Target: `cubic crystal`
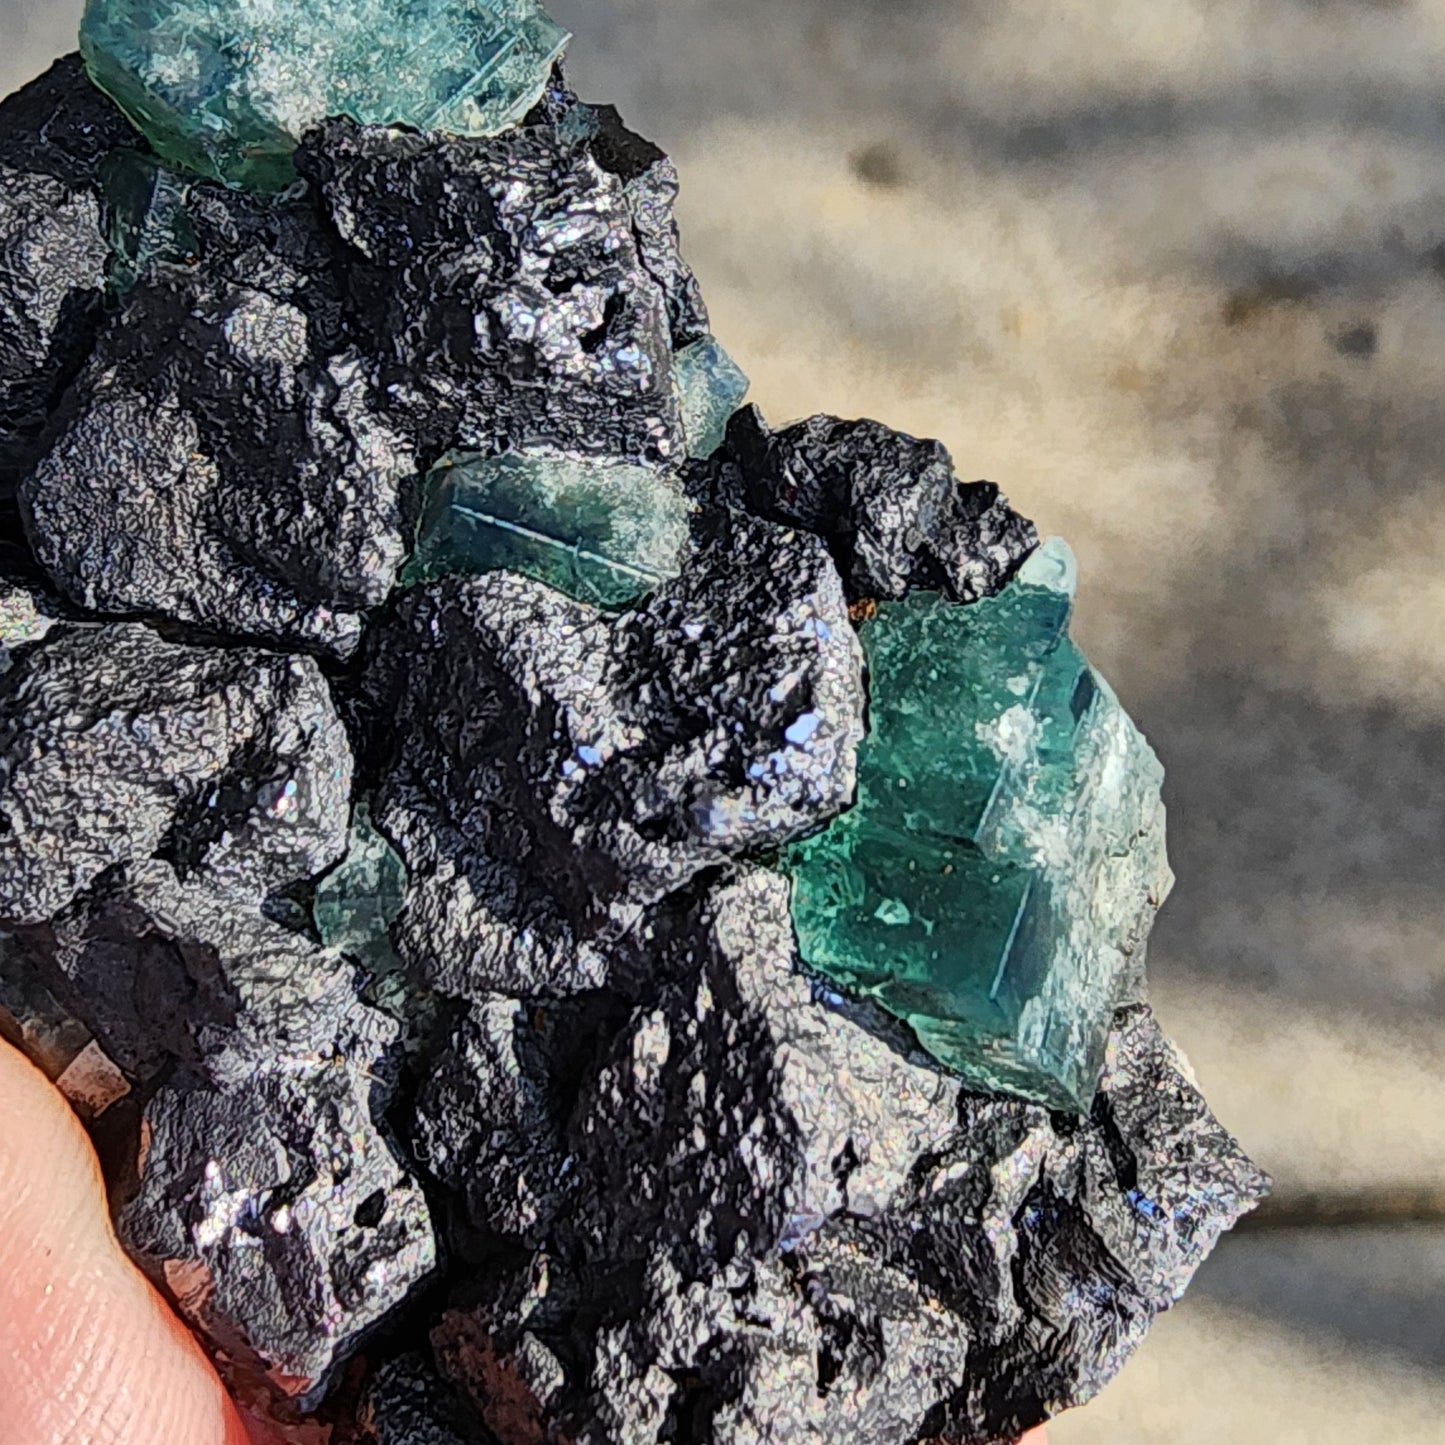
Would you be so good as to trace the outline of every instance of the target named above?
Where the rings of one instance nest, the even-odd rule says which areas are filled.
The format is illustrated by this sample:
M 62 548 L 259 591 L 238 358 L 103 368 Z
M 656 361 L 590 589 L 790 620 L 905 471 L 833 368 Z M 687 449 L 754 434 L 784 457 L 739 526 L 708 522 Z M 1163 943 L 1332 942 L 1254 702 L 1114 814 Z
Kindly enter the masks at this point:
M 520 572 L 583 601 L 606 607 L 621 607 L 652 590 L 678 572 L 693 506 L 676 486 L 648 468 L 554 456 L 453 454 L 430 473 L 416 548 L 403 580 L 416 583 L 455 573 Z
M 346 857 L 317 884 L 312 913 L 322 941 L 380 972 L 396 964 L 390 938 L 390 928 L 400 914 L 407 886 L 406 867 L 386 838 L 372 824 L 368 805 L 359 802 L 354 809 Z
M 748 377 L 714 338 L 707 337 L 677 352 L 674 359 L 674 381 L 679 393 L 683 426 L 688 455 L 697 458 L 708 458 L 724 443 L 730 418 L 746 397 L 750 384 Z
M 110 283 L 115 292 L 127 292 L 152 260 L 179 262 L 194 261 L 199 246 L 186 206 L 189 179 L 181 173 L 137 151 L 121 151 L 109 158 L 101 172 L 109 220 L 109 237 L 112 249 Z
M 857 806 L 823 833 L 787 851 L 794 878 L 793 908 L 803 959 L 828 978 L 874 998 L 911 1025 L 925 1048 L 975 1087 L 1012 1092 L 1055 1107 L 1088 1109 L 1098 1080 L 1110 1021 L 1129 973 L 1128 964 L 1172 880 L 1165 860 L 1160 765 L 1111 692 L 1066 635 L 1076 578 L 1073 557 L 1056 539 L 1034 555 L 1000 596 L 965 607 L 922 593 L 883 606 L 861 632 L 871 668 L 871 731 L 860 752 Z
M 554 61 L 570 37 L 530 0 L 160 0 L 87 0 L 80 44 L 92 77 L 121 106 L 162 157 L 214 178 L 264 189 L 279 189 L 295 178 L 290 155 L 304 130 L 327 116 L 346 115 L 364 123 L 470 135 L 490 135 L 519 120 L 541 95 Z

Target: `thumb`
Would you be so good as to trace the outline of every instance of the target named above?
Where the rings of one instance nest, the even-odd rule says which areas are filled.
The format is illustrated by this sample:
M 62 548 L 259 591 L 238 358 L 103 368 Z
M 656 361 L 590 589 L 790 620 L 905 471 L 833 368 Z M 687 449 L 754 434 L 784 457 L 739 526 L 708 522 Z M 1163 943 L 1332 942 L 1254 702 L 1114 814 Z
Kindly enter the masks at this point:
M 0 1040 L 0 1445 L 259 1445 L 263 1437 L 249 1432 L 193 1337 L 123 1254 L 111 1230 L 99 1168 L 90 1143 L 64 1099 L 19 1053 Z

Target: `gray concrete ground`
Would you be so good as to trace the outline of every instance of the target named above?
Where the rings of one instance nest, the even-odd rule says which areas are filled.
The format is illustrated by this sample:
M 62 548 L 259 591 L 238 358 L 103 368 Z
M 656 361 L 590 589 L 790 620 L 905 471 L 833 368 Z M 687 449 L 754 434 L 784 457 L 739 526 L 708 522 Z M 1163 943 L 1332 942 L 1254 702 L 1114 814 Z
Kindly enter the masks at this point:
M 1445 1186 L 1445 847 L 1445 91 L 1445 4 L 1425 0 L 552 0 L 551 11 L 575 29 L 573 80 L 675 154 L 685 178 L 681 220 L 721 338 L 755 379 L 755 397 L 775 421 L 823 410 L 876 417 L 949 443 L 965 473 L 997 479 L 1021 508 L 1073 542 L 1084 572 L 1078 633 L 1165 759 L 1178 890 L 1159 923 L 1151 960 L 1156 1002 L 1220 1113 L 1278 1179 L 1281 1202 L 1348 1191 L 1364 1198 Z M 1365 1440 L 1417 1445 L 1445 1440 L 1445 1232 L 1436 1227 L 1268 1229 L 1230 1239 L 1114 1387 L 1052 1430 L 1057 1445 L 1355 1445 Z M 0 89 L 10 88 L 71 42 L 77 0 L 0 0 Z

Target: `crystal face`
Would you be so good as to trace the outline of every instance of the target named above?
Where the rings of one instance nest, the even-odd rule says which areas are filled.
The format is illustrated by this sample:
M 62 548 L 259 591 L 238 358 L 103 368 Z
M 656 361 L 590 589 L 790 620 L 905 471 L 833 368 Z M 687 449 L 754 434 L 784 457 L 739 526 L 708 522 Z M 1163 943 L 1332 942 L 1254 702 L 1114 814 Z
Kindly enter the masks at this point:
M 1140 998 L 1143 925 L 1166 883 L 1153 758 L 1067 639 L 1072 568 L 1057 546 L 1023 568 L 1039 538 L 992 483 L 963 481 L 941 442 L 830 414 L 774 431 L 755 407 L 733 411 L 722 446 L 700 459 L 743 384 L 719 350 L 676 230 L 674 167 L 606 105 L 582 110 L 558 68 L 528 122 L 483 143 L 330 117 L 304 133 L 283 192 L 228 188 L 158 157 L 72 55 L 0 110 L 0 1037 L 32 1056 L 80 1113 L 103 1120 L 119 1243 L 174 1304 L 235 1392 L 288 1439 L 534 1445 L 540 1440 L 888 1445 L 1014 1439 L 1107 1381 L 1265 1182 L 1209 1112 Z M 1094 1020 L 1119 997 L 1089 1114 L 966 1089 L 960 1075 L 1075 1103 L 1089 1094 Z M 799 967 L 795 905 L 814 959 L 833 948 L 836 979 Z M 873 656 L 874 739 L 855 811 L 869 707 L 864 639 Z M 813 905 L 770 862 L 806 838 L 795 858 Z M 414 576 L 461 572 L 396 593 L 421 520 Z M 645 600 L 609 613 L 591 601 L 627 597 L 675 569 Z
M 389 930 L 401 912 L 407 884 L 405 865 L 385 837 L 372 824 L 368 805 L 358 804 L 354 809 L 347 854 L 343 860 L 317 884 L 313 908 L 314 919 L 322 941 L 370 966 L 373 972 L 389 969 L 396 963 Z
M 80 44 L 93 80 L 112 96 L 163 157 L 216 179 L 266 189 L 282 188 L 294 178 L 290 155 L 306 127 L 328 116 L 345 115 L 367 124 L 398 125 L 465 135 L 491 135 L 518 121 L 541 95 L 552 64 L 570 37 L 530 0 L 190 0 L 87 0 Z
M 723 444 L 730 418 L 742 403 L 749 389 L 749 379 L 714 338 L 707 337 L 678 352 L 674 359 L 674 378 L 679 394 L 688 455 L 697 458 L 708 458 Z
M 458 454 L 444 460 L 427 478 L 424 511 L 405 581 L 413 584 L 450 574 L 505 570 L 521 572 L 574 597 L 604 607 L 623 607 L 677 573 L 693 506 L 681 492 L 658 473 L 642 467 L 527 454 L 509 454 L 493 457 Z
M 129 291 L 149 263 L 157 259 L 182 263 L 193 261 L 199 246 L 185 205 L 189 183 L 185 176 L 137 151 L 126 151 L 110 158 L 102 174 L 109 221 L 109 237 L 112 251 L 109 281 L 115 292 Z
M 912 1026 L 926 1049 L 976 1087 L 1012 1092 L 1055 1107 L 1088 1109 L 1098 1080 L 1110 1021 L 1151 917 L 1172 882 L 1165 857 L 1161 765 L 1109 690 L 1067 636 L 1076 572 L 1068 548 L 1056 538 L 1034 555 L 1000 596 L 964 608 L 923 593 L 887 605 L 861 630 L 871 677 L 871 731 L 860 752 L 857 806 L 822 833 L 789 849 L 794 915 L 804 960 L 828 978 L 875 999 Z

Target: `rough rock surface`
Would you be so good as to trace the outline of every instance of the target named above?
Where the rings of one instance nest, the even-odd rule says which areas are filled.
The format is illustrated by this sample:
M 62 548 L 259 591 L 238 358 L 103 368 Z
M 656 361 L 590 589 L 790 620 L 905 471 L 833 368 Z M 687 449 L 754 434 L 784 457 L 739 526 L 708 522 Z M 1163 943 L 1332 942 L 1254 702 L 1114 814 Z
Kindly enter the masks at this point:
M 716 500 L 729 501 L 784 524 L 800 526 L 826 536 L 853 601 L 898 599 L 914 588 L 935 590 L 962 604 L 996 594 L 1039 542 L 1034 524 L 1013 512 L 993 482 L 960 483 L 947 449 L 937 441 L 919 440 L 871 420 L 853 421 L 818 415 L 773 434 L 755 406 L 734 414 L 723 450 L 695 474 L 696 484 Z
M 366 1445 L 493 1445 L 480 1422 L 420 1354 L 406 1354 L 383 1364 L 370 1381 L 357 1417 Z
M 433 1271 L 437 1253 L 426 1202 L 372 1122 L 374 1082 L 365 1058 L 339 1054 L 305 1067 L 274 1067 L 218 1090 L 168 1083 L 149 1100 L 143 1125 L 148 1140 L 140 1186 L 121 1212 L 118 1231 L 134 1257 L 164 1286 L 183 1314 L 216 1346 L 229 1377 L 243 1391 L 265 1383 L 304 1408 L 318 1404 L 336 1366 Z
M 332 1053 L 379 1055 L 395 1031 L 391 1022 L 357 1000 L 354 968 L 347 960 L 265 917 L 255 906 L 205 880 L 180 881 L 169 863 L 158 860 L 112 869 L 84 899 L 54 920 L 44 934 L 56 986 L 118 1064 L 133 1077 L 153 1077 L 179 1063 L 192 1075 L 220 1084 L 243 1082 L 259 1069 L 308 1066 Z
M 25 464 L 59 391 L 86 357 L 99 324 L 109 256 L 101 191 L 101 171 L 107 156 L 139 144 L 128 124 L 108 100 L 86 82 L 78 57 L 69 57 L 0 105 L 0 359 L 0 492 L 6 491 Z
M 0 672 L 6 671 L 12 663 L 14 654 L 26 647 L 43 639 L 55 624 L 54 605 L 42 589 L 22 581 L 6 579 L 0 571 Z
M 252 272 L 240 245 L 211 272 L 155 263 L 127 298 L 57 414 L 51 446 L 20 487 L 26 527 L 38 559 L 69 597 L 91 611 L 114 614 L 160 614 L 215 632 L 247 635 L 344 655 L 357 644 L 363 610 L 386 600 L 404 556 L 397 489 L 416 470 L 414 454 L 374 409 L 374 374 L 362 356 L 328 350 L 326 312 L 308 314 L 289 287 L 267 290 L 227 279 L 226 267 Z
M 517 1192 L 493 1170 L 469 1196 L 473 1227 L 531 1251 L 509 1276 L 493 1268 L 437 1329 L 438 1354 L 503 1440 L 542 1440 L 550 1430 L 592 1445 L 647 1445 L 664 1440 L 909 1442 L 929 1435 L 978 1443 L 1012 1435 L 1099 1388 L 1138 1342 L 1153 1315 L 1171 1304 L 1219 1231 L 1256 1199 L 1263 1182 L 1181 1074 L 1146 1008 L 1119 1014 L 1100 1097 L 1087 1120 L 1004 1099 L 973 1095 L 830 1003 L 795 968 L 783 882 L 752 872 L 656 929 L 645 945 L 661 984 L 654 1001 L 636 1005 L 582 1083 L 547 1096 L 547 1021 L 500 1000 L 472 1015 L 421 1103 L 421 1132 L 449 1168 L 479 1158 L 520 1121 L 539 1143 L 537 1173 L 525 1182 L 527 1228 L 517 1229 Z M 464 1100 L 477 1081 L 470 1130 Z
M 347 251 L 349 295 L 356 332 L 382 361 L 386 393 L 428 451 L 545 447 L 644 462 L 662 462 L 682 456 L 681 418 L 672 384 L 668 294 L 643 262 L 644 245 L 656 268 L 667 250 L 670 197 L 638 199 L 646 224 L 634 232 L 633 200 L 621 180 L 598 164 L 584 144 L 569 144 L 551 127 L 521 128 L 486 142 L 425 137 L 337 120 L 315 129 L 297 155 L 298 168 L 315 182 Z
M 721 514 L 706 522 L 683 574 L 634 611 L 613 620 L 532 581 L 504 574 L 439 583 L 407 597 L 369 672 L 379 713 L 395 721 L 396 751 L 382 782 L 374 818 L 399 849 L 412 877 L 398 936 L 402 956 L 435 986 L 456 994 L 572 992 L 605 982 L 608 941 L 636 923 L 639 905 L 653 903 L 708 867 L 775 846 L 825 821 L 852 800 L 855 749 L 864 729 L 861 655 L 837 576 L 821 543 L 738 515 Z
M 313 660 L 246 649 L 197 648 L 168 643 L 142 624 L 58 630 L 42 645 L 27 650 L 0 680 L 0 924 L 39 924 L 53 917 L 115 864 L 169 857 L 185 875 L 208 879 L 235 896 L 253 899 L 324 870 L 344 852 L 351 781 L 351 753 L 325 681 Z
M 95 1035 L 97 1047 L 144 1090 L 140 1154 L 118 1223 L 123 1243 L 213 1346 L 228 1378 L 242 1391 L 264 1389 L 314 1406 L 337 1366 L 379 1321 L 397 1308 L 435 1269 L 436 1245 L 426 1200 L 376 1123 L 386 1105 L 397 1024 L 358 1000 L 354 967 L 348 961 L 265 919 L 253 904 L 207 881 L 179 881 L 169 863 L 155 861 L 112 869 L 82 902 L 23 940 L 55 994 Z
M 926 587 L 964 604 L 1003 587 L 1037 540 L 988 483 L 961 485 L 943 448 L 870 423 L 819 417 L 771 434 L 754 411 L 736 415 L 720 452 L 685 468 L 673 352 L 707 339 L 707 313 L 678 248 L 672 163 L 605 108 L 580 104 L 558 70 L 520 127 L 474 142 L 328 120 L 304 138 L 295 189 L 264 197 L 154 170 L 154 158 L 71 58 L 0 109 L 0 1032 L 61 1074 L 83 1055 L 129 1096 L 106 1124 L 122 1236 L 245 1396 L 339 1445 L 993 1445 L 1097 1390 L 1264 1183 L 1186 1080 L 1143 1005 L 1117 1013 L 1100 1090 L 1087 1116 L 966 1092 L 897 1024 L 801 973 L 777 851 L 850 806 L 867 699 L 849 606 Z M 488 453 L 540 448 L 682 472 L 702 507 L 683 573 L 623 613 L 601 612 L 514 574 L 447 578 L 393 597 L 417 500 L 410 481 L 458 446 Z M 367 818 L 407 865 L 383 906 L 353 909 L 363 960 L 318 943 L 316 886 L 384 876 L 362 855 L 337 868 Z

